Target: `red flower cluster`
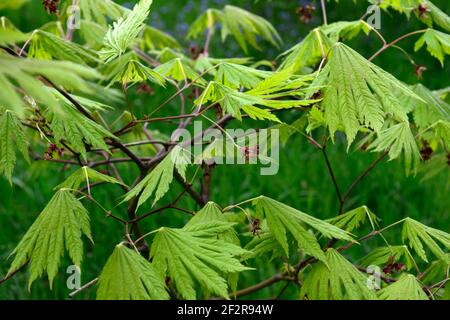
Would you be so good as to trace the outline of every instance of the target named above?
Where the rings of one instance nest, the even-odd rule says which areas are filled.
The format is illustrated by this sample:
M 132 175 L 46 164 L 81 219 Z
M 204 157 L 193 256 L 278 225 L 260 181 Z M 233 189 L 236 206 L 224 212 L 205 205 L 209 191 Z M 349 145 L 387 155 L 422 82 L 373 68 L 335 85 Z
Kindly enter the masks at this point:
M 50 14 L 55 14 L 58 12 L 58 8 L 59 0 L 43 0 L 43 2 L 42 3 L 46 11 Z

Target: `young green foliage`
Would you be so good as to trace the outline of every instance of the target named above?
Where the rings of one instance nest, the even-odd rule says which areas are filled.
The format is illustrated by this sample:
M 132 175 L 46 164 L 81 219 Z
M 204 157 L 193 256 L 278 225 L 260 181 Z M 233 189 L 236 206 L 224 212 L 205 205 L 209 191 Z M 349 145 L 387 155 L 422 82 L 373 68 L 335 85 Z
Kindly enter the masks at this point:
M 63 113 L 52 113 L 52 118 L 50 126 L 53 132 L 55 141 L 59 142 L 64 140 L 69 142 L 73 149 L 81 154 L 86 159 L 86 143 L 94 147 L 107 151 L 109 150 L 104 138 L 114 138 L 114 135 L 97 123 L 89 119 L 72 106 L 67 106 Z
M 138 61 L 134 60 L 129 60 L 122 68 L 112 81 L 113 82 L 120 82 L 123 86 L 132 85 L 149 81 L 158 85 L 163 86 L 165 81 L 165 79 L 159 74 L 150 68 L 145 66 Z
M 98 281 L 97 300 L 168 300 L 169 296 L 166 290 L 164 277 L 155 270 L 153 264 L 149 262 L 141 255 L 132 249 L 127 248 L 123 243 L 116 246 L 104 267 Z
M 270 76 L 272 74 L 271 72 L 259 70 L 254 68 L 228 62 L 224 62 L 219 64 L 215 77 L 215 81 L 233 89 L 239 89 L 242 87 L 248 89 L 252 89 L 256 86 L 263 80 Z
M 28 142 L 19 119 L 17 117 L 14 113 L 8 110 L 2 111 L 0 109 L 0 174 L 2 174 L 8 179 L 11 184 L 12 180 L 12 175 L 16 161 L 16 150 L 20 151 L 27 162 L 30 162 L 28 147 Z
M 265 216 L 269 230 L 274 237 L 282 246 L 286 254 L 289 254 L 289 248 L 286 234 L 289 232 L 296 240 L 300 249 L 313 256 L 325 262 L 325 256 L 314 234 L 308 231 L 306 226 L 310 227 L 318 231 L 325 237 L 353 241 L 351 236 L 345 231 L 333 225 L 306 214 L 277 201 L 263 196 L 261 196 L 253 200 L 253 204 L 256 208 L 256 216 L 261 219 Z
M 55 189 L 63 189 L 63 188 L 67 189 L 78 190 L 82 183 L 84 182 L 88 185 L 92 183 L 97 183 L 104 182 L 114 184 L 124 184 L 115 178 L 101 173 L 97 171 L 86 166 L 83 166 L 74 172 L 62 183 L 58 185 Z
M 83 65 L 87 64 L 91 65 L 99 62 L 97 55 L 94 51 L 89 50 L 78 44 L 63 39 L 51 33 L 42 30 L 38 30 L 33 32 L 31 39 L 32 39 L 28 53 L 28 57 L 49 60 L 62 60 L 69 61 Z
M 367 36 L 374 28 L 366 22 L 362 20 L 357 20 L 355 21 L 341 21 L 322 26 L 320 29 L 323 33 L 326 36 L 333 42 L 337 42 L 344 39 L 351 40 L 362 32 Z
M 420 160 L 420 153 L 408 122 L 402 122 L 381 131 L 375 141 L 367 148 L 376 152 L 383 152 L 389 149 L 389 156 L 390 160 L 397 159 L 403 152 L 405 160 L 405 169 L 407 174 L 409 174 L 412 164 L 415 168 Z
M 331 55 L 327 64 L 311 86 L 316 89 L 322 87 L 324 98 L 321 105 L 324 110 L 324 116 L 332 138 L 337 130 L 343 131 L 347 135 L 348 147 L 353 142 L 359 130 L 365 127 L 378 133 L 382 128 L 386 117 L 392 117 L 400 121 L 407 121 L 407 117 L 401 103 L 400 97 L 417 97 L 410 89 L 390 74 L 368 61 L 355 51 L 344 44 L 339 43 L 332 47 Z
M 422 288 L 420 284 L 414 276 L 410 274 L 404 274 L 397 281 L 382 289 L 379 293 L 379 298 L 383 300 L 429 300 L 427 295 Z
M 450 121 L 450 105 L 443 100 L 435 93 L 430 90 L 420 83 L 411 87 L 414 93 L 418 95 L 422 100 L 412 99 L 406 103 L 411 107 L 413 114 L 414 118 L 414 122 L 419 129 L 422 130 L 427 128 L 440 120 L 445 121 Z
M 35 78 L 37 76 L 43 76 L 51 80 L 55 85 L 62 86 L 68 89 L 75 89 L 81 92 L 88 93 L 92 93 L 92 88 L 88 86 L 86 80 L 98 79 L 100 75 L 96 70 L 80 65 L 64 61 L 46 61 L 31 59 L 25 59 L 14 57 L 0 53 L 0 86 L 3 88 L 0 91 L 0 105 L 15 112 L 21 117 L 27 104 L 16 90 L 18 85 L 28 95 L 33 98 L 35 102 L 43 104 L 51 108 L 52 111 L 59 112 L 60 105 L 52 92 L 40 81 Z
M 209 9 L 202 14 L 192 25 L 188 33 L 188 38 L 197 38 L 203 32 L 207 30 L 212 33 L 216 24 L 220 23 L 222 27 L 221 33 L 223 42 L 229 35 L 233 36 L 243 50 L 247 53 L 249 45 L 257 49 L 261 49 L 256 39 L 259 37 L 269 42 L 278 48 L 281 43 L 281 38 L 273 26 L 265 19 L 243 9 L 231 5 L 227 5 L 221 10 L 213 9 Z
M 53 197 L 24 236 L 12 253 L 15 257 L 9 270 L 9 274 L 14 272 L 30 259 L 30 266 L 29 289 L 32 283 L 46 271 L 51 286 L 60 266 L 60 262 L 65 247 L 68 252 L 71 259 L 76 266 L 80 267 L 83 256 L 83 247 L 82 236 L 83 234 L 93 242 L 92 238 L 88 213 L 81 203 L 75 197 L 71 192 L 65 189 L 61 189 L 55 193 Z
M 229 221 L 218 205 L 215 203 L 210 201 L 199 211 L 194 215 L 184 227 L 188 228 L 195 225 L 206 223 L 221 222 L 227 223 Z M 223 233 L 217 235 L 217 239 L 225 241 L 240 246 L 240 241 L 238 236 L 233 228 L 229 228 Z
M 378 223 L 380 219 L 372 212 L 365 206 L 363 206 L 352 210 L 333 218 L 326 220 L 330 223 L 348 232 L 352 232 L 353 230 L 357 229 L 368 220 L 374 230 Z
M 224 297 L 228 297 L 228 285 L 224 276 L 231 273 L 240 272 L 251 269 L 242 265 L 236 257 L 248 253 L 246 250 L 223 240 L 212 238 L 229 230 L 234 224 L 221 222 L 194 223 L 181 229 L 162 228 L 157 232 L 151 247 L 151 255 L 154 266 L 161 274 L 170 276 L 173 281 L 178 293 L 185 299 L 196 299 L 197 295 L 194 286 L 194 280 L 209 292 Z
M 438 258 L 450 263 L 449 258 L 435 240 L 441 243 L 447 250 L 450 249 L 450 234 L 440 230 L 432 228 L 410 218 L 406 218 L 403 224 L 402 238 L 404 243 L 408 242 L 409 247 L 413 249 L 419 256 L 424 261 L 428 262 L 427 256 L 424 249 L 424 245 Z
M 297 73 L 302 71 L 303 68 L 307 67 L 311 67 L 319 63 L 322 59 L 326 57 L 333 44 L 331 40 L 319 29 L 313 29 L 301 42 L 282 54 L 285 58 L 279 68 L 279 70 L 291 69 L 292 71 Z
M 142 205 L 146 201 L 155 193 L 155 198 L 153 202 L 153 205 L 169 191 L 169 187 L 173 179 L 175 169 L 184 179 L 185 177 L 186 171 L 190 158 L 188 151 L 179 146 L 175 146 L 171 152 L 140 182 L 131 190 L 126 194 L 123 202 L 127 202 L 138 195 L 140 195 L 137 207 Z
M 370 289 L 367 284 L 367 277 L 363 274 L 350 262 L 338 252 L 334 249 L 329 249 L 326 253 L 326 260 L 323 262 L 321 261 L 315 264 L 306 276 L 301 288 L 300 297 L 302 299 L 306 298 L 310 300 L 377 300 L 376 293 Z
M 424 4 L 426 8 L 426 12 L 420 17 L 422 21 L 423 21 L 431 27 L 435 24 L 439 26 L 448 32 L 450 32 L 450 17 L 444 12 L 431 2 L 432 1 L 427 0 Z
M 423 47 L 426 44 L 428 52 L 434 57 L 439 60 L 442 66 L 444 66 L 444 61 L 445 55 L 450 55 L 450 35 L 433 29 L 428 29 L 416 43 L 415 46 L 415 51 L 417 51 Z
M 187 64 L 183 62 L 181 58 L 176 58 L 164 63 L 155 68 L 154 71 L 168 78 L 170 78 L 178 82 L 184 81 L 186 85 L 189 79 L 192 82 L 197 84 L 202 85 L 206 83 L 204 79 L 193 69 Z
M 415 264 L 414 260 L 407 246 L 403 245 L 398 246 L 380 247 L 375 249 L 362 259 L 360 263 L 361 267 L 369 267 L 370 265 L 383 266 L 389 263 L 395 263 L 400 261 L 404 261 L 407 270 L 410 270 Z
M 105 37 L 104 44 L 104 48 L 99 53 L 100 57 L 104 62 L 108 62 L 120 56 L 134 43 L 140 32 L 144 29 L 146 20 L 150 12 L 150 7 L 152 3 L 152 0 L 141 0 L 125 18 L 121 18 L 110 27 Z

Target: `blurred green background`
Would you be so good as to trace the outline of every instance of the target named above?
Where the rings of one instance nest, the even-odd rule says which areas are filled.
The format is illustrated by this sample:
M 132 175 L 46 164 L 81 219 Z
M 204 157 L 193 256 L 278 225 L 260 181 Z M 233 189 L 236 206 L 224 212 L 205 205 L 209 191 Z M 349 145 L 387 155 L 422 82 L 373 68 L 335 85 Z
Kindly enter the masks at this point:
M 211 200 L 223 206 L 264 194 L 320 218 L 327 218 L 336 215 L 338 204 L 334 189 L 321 154 L 301 137 L 295 137 L 281 150 L 280 170 L 277 176 L 259 176 L 259 168 L 252 166 L 221 166 L 213 171 Z M 347 210 L 365 204 L 387 225 L 404 217 L 409 216 L 431 226 L 448 232 L 450 228 L 448 185 L 448 172 L 422 183 L 420 176 L 405 176 L 402 161 L 381 163 L 357 188 L 348 202 Z M 178 39 L 186 49 L 195 44 L 203 44 L 184 40 L 188 27 L 202 11 L 209 7 L 221 8 L 226 4 L 234 4 L 267 18 L 281 34 L 285 45 L 279 50 L 264 45 L 261 52 L 253 51 L 248 54 L 256 59 L 275 59 L 281 52 L 299 42 L 310 29 L 322 23 L 321 9 L 316 10 L 310 23 L 301 22 L 296 11 L 300 5 L 310 4 L 310 1 L 261 0 L 257 1 L 208 1 L 154 0 L 149 21 L 151 25 L 168 32 Z M 60 164 L 32 163 L 31 167 L 19 160 L 12 186 L 4 179 L 0 177 L 0 278 L 5 275 L 9 265 L 8 256 L 51 197 L 54 187 L 69 174 Z M 115 245 L 121 241 L 122 230 L 120 225 L 105 218 L 103 213 L 86 202 L 91 216 L 95 245 L 86 243 L 86 253 L 82 269 L 82 281 L 86 283 L 98 275 Z M 30 293 L 27 289 L 27 270 L 22 271 L 0 287 L 0 299 L 67 299 L 69 291 L 66 286 L 65 268 L 70 264 L 68 260 L 64 260 L 52 291 L 45 278 L 35 282 Z M 341 188 L 345 190 L 352 182 L 378 155 L 359 151 L 346 152 L 345 140 L 337 139 L 336 144 L 327 149 Z M 428 69 L 420 81 L 433 90 L 450 86 L 449 76 L 450 72 L 449 63 L 443 69 L 437 60 L 430 57 L 424 50 L 414 54 L 414 37 L 400 42 L 402 47 L 411 53 L 417 64 L 424 64 Z M 7 16 L 22 30 L 29 31 L 39 27 L 52 19 L 43 9 L 40 0 L 32 0 L 18 11 L 0 11 L 0 16 Z M 388 50 L 373 61 L 409 85 L 418 82 L 413 68 L 399 50 Z M 390 41 L 410 31 L 425 28 L 414 16 L 408 19 L 404 16 L 391 11 L 382 13 L 382 28 L 380 32 Z M 354 20 L 362 16 L 368 6 L 366 1 L 341 0 L 338 5 L 333 1 L 328 4 L 329 21 Z M 243 288 L 273 275 L 283 263 L 260 261 L 253 264 L 260 266 L 257 271 L 247 272 L 240 277 L 239 287 Z M 175 211 L 168 210 L 145 220 L 141 228 L 148 231 L 162 225 L 180 227 L 187 218 Z M 231 38 L 223 45 L 217 37 L 213 41 L 210 54 L 216 57 L 245 56 Z M 349 44 L 367 58 L 382 45 L 375 36 L 359 36 Z M 108 208 L 113 207 L 122 193 L 119 187 L 109 187 L 92 191 L 94 198 Z M 157 91 L 151 98 L 143 98 L 135 94 L 130 94 L 130 102 L 142 108 L 149 105 L 157 106 L 170 92 Z M 347 253 L 356 260 L 376 246 L 378 240 L 375 239 Z M 246 298 L 267 297 L 277 295 L 282 284 L 278 284 Z M 137 173 L 133 166 L 118 165 L 129 184 Z M 395 228 L 386 234 L 393 245 L 399 243 L 401 228 Z M 450 2 L 446 0 L 434 0 L 435 4 L 449 15 Z M 91 288 L 77 295 L 76 299 L 95 298 L 95 290 Z M 174 183 L 171 192 L 162 200 L 161 205 L 180 192 L 180 187 Z M 183 207 L 197 209 L 187 197 L 179 203 Z M 282 298 L 296 298 L 294 288 L 289 288 Z M 131 7 L 135 1 L 116 1 Z M 298 113 L 288 114 L 287 119 L 294 120 Z M 161 127 L 167 134 L 171 129 Z M 118 207 L 117 212 L 123 211 L 124 207 Z M 247 231 L 244 224 L 241 231 Z

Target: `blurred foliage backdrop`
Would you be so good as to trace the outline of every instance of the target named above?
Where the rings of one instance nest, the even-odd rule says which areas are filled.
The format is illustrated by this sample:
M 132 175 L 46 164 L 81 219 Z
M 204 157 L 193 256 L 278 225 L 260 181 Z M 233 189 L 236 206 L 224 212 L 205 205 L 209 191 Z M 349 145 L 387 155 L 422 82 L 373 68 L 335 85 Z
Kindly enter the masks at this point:
M 259 169 L 251 166 L 223 166 L 216 169 L 213 174 L 211 199 L 223 206 L 262 194 L 266 195 L 320 218 L 332 217 L 336 214 L 338 206 L 335 191 L 320 153 L 300 137 L 296 137 L 281 152 L 279 173 L 275 176 L 259 176 Z M 450 205 L 448 172 L 425 182 L 421 181 L 421 176 L 405 176 L 403 166 L 400 162 L 382 162 L 354 192 L 347 209 L 365 204 L 388 224 L 407 216 L 419 220 L 428 225 L 448 232 L 450 228 L 449 209 Z M 301 21 L 296 9 L 312 1 L 294 0 L 241 0 L 154 0 L 149 24 L 172 34 L 187 49 L 198 44 L 184 40 L 189 24 L 208 7 L 221 8 L 226 4 L 237 5 L 264 17 L 272 23 L 282 36 L 285 45 L 279 50 L 264 46 L 262 52 L 252 51 L 248 54 L 256 59 L 275 59 L 282 52 L 299 42 L 311 28 L 322 23 L 320 4 L 315 4 L 317 8 L 308 24 Z M 25 163 L 20 163 L 16 169 L 12 188 L 5 179 L 0 178 L 0 278 L 4 276 L 10 263 L 8 256 L 53 194 L 52 190 L 67 173 L 62 166 L 40 162 L 31 164 L 31 171 Z M 86 204 L 91 216 L 95 246 L 88 245 L 86 258 L 83 263 L 82 282 L 88 282 L 99 274 L 121 233 L 116 224 L 103 218 L 103 213 L 90 204 Z M 36 281 L 30 293 L 27 289 L 26 270 L 0 286 L 0 299 L 67 299 L 69 291 L 66 286 L 66 275 L 63 268 L 69 264 L 67 260 L 62 266 L 61 272 L 51 292 L 46 280 Z M 347 154 L 345 142 L 338 139 L 328 150 L 339 183 L 345 188 L 375 159 L 376 155 L 353 150 Z M 41 26 L 52 19 L 44 10 L 40 0 L 31 0 L 19 10 L 0 11 L 0 16 L 8 16 L 22 31 L 30 31 Z M 413 54 L 416 63 L 426 65 L 427 69 L 421 81 L 432 90 L 450 86 L 450 68 L 448 64 L 443 68 L 423 50 Z M 408 84 L 413 84 L 418 81 L 414 69 L 399 50 L 389 50 L 377 58 L 374 62 Z M 405 16 L 392 12 L 383 12 L 381 33 L 390 41 L 410 31 L 424 28 L 423 24 L 413 17 L 409 21 Z M 359 19 L 365 12 L 369 3 L 364 0 L 342 0 L 337 3 L 333 1 L 328 4 L 329 21 Z M 144 229 L 149 230 L 160 225 L 181 226 L 185 217 L 174 211 L 168 210 L 145 221 Z M 217 36 L 211 44 L 210 55 L 218 57 L 245 56 L 232 39 L 223 44 Z M 362 37 L 350 41 L 351 46 L 366 57 L 370 56 L 381 46 L 376 36 Z M 262 270 L 246 273 L 240 280 L 240 287 L 245 287 L 262 280 L 275 273 L 274 264 L 263 264 Z M 159 90 L 151 97 L 145 100 L 134 92 L 130 92 L 129 103 L 144 108 L 155 106 L 172 93 Z M 94 192 L 94 196 L 98 201 L 111 207 L 122 193 L 112 186 L 110 190 L 100 189 Z M 368 243 L 347 253 L 356 257 L 361 257 L 370 250 Z M 274 286 L 247 298 L 257 298 L 259 294 L 270 296 L 271 291 L 275 296 L 280 290 L 279 286 Z M 435 4 L 450 14 L 450 0 L 434 0 Z M 75 298 L 80 299 L 95 298 L 95 290 L 86 290 Z M 402 41 L 402 47 L 413 53 L 414 39 Z M 400 238 L 400 229 L 392 230 L 387 236 L 394 240 Z M 282 298 L 296 298 L 288 289 Z M 135 1 L 115 1 L 131 7 Z M 168 200 L 180 191 L 176 188 L 167 196 Z M 184 200 L 183 206 L 188 207 L 193 205 Z

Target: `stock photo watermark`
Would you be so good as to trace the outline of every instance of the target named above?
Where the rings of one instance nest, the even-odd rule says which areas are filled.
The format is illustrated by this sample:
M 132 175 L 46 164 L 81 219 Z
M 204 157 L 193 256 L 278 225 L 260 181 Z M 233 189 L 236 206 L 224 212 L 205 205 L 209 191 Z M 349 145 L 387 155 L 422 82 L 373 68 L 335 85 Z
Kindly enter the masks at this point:
M 66 274 L 68 275 L 66 283 L 67 288 L 70 290 L 79 290 L 81 287 L 81 270 L 78 266 L 74 265 L 69 265 L 66 270 Z

